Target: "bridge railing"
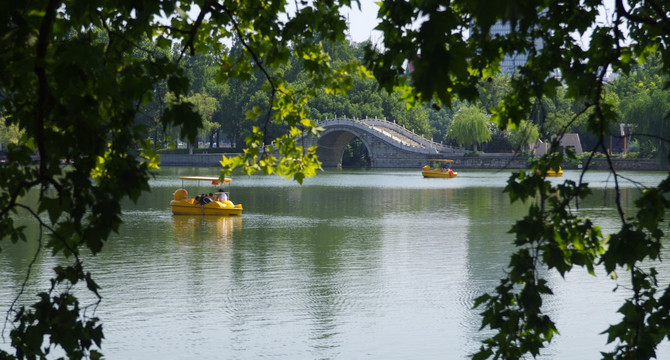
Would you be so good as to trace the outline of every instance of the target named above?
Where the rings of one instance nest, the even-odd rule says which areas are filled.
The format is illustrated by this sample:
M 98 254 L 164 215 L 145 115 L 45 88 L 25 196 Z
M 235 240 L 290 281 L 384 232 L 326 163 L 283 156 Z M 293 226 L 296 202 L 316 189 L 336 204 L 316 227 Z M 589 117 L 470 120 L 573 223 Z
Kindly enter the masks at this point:
M 413 139 L 424 146 L 431 148 L 437 149 L 441 152 L 455 152 L 466 151 L 463 149 L 456 149 L 450 146 L 435 142 L 426 138 L 419 134 L 417 134 L 412 130 L 407 129 L 407 128 L 396 123 L 385 120 L 375 119 L 367 119 L 367 120 L 375 123 L 380 126 L 392 129 L 401 133 Z
M 384 119 L 369 119 L 363 119 L 365 121 L 380 127 L 386 128 L 394 131 L 426 147 L 432 148 L 436 148 L 441 145 L 430 140 L 421 135 L 409 130 L 403 126 L 397 124 L 397 123 L 388 121 Z
M 436 145 L 440 145 L 429 141 L 421 136 L 402 127 L 383 119 L 372 119 L 368 118 L 362 119 L 336 118 L 332 118 L 320 123 L 325 126 L 330 125 L 343 125 L 352 126 L 367 130 L 372 131 L 378 136 L 394 146 L 398 147 L 402 149 L 414 152 L 419 152 L 429 154 L 434 154 L 444 150 Z M 384 131 L 379 130 L 378 126 L 395 132 L 399 136 L 395 136 Z M 447 153 L 454 150 L 448 149 Z
M 367 131 L 373 132 L 380 138 L 393 146 L 409 151 L 430 154 L 434 154 L 438 152 L 436 149 L 423 146 L 412 145 L 411 142 L 418 143 L 409 137 L 402 135 L 409 141 L 405 141 L 389 134 L 373 128 L 374 124 L 371 123 L 366 119 L 333 118 L 320 121 L 318 125 L 325 126 L 341 125 L 352 126 Z
M 371 118 L 359 119 L 339 118 L 337 117 L 318 122 L 321 126 L 336 125 L 347 125 L 375 131 L 380 137 L 388 139 L 393 145 L 413 151 L 420 151 L 428 154 L 435 153 L 453 153 L 466 152 L 461 148 L 456 148 L 429 140 L 422 136 L 394 122 L 383 119 Z M 420 146 L 412 145 L 387 134 L 374 128 L 376 126 L 391 130 L 420 145 Z

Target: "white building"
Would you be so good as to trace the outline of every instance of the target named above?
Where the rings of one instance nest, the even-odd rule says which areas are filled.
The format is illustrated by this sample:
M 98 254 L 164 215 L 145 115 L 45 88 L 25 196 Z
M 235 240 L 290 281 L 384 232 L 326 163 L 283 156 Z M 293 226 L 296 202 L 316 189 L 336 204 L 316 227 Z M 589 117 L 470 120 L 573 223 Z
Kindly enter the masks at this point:
M 512 55 L 506 54 L 501 63 L 501 67 L 503 75 L 510 75 L 514 73 L 517 68 L 525 64 L 528 59 L 528 54 L 524 53 L 516 53 Z M 490 33 L 492 37 L 500 36 L 504 36 L 510 33 L 512 28 L 510 22 L 499 22 L 490 27 Z M 543 48 L 543 43 L 542 39 L 535 39 L 534 44 L 535 48 L 539 50 Z
M 564 149 L 570 148 L 575 154 L 579 154 L 583 152 L 583 151 L 578 133 L 568 133 L 563 136 L 558 144 Z M 540 139 L 534 146 L 534 154 L 538 156 L 545 155 L 549 150 L 551 144 L 543 142 Z

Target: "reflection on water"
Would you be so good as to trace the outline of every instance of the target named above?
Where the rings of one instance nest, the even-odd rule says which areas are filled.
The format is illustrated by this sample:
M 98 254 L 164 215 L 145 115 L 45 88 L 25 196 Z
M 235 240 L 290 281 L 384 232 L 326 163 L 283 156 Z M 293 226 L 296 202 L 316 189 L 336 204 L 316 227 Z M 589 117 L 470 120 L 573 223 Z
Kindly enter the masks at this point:
M 242 227 L 242 217 L 238 216 L 203 216 L 181 215 L 172 215 L 172 229 L 175 239 L 182 244 L 196 243 L 206 238 L 208 241 L 213 238 L 217 240 L 223 245 L 232 241 L 234 230 L 241 231 Z
M 502 190 L 510 173 L 466 171 L 454 179 L 423 179 L 418 171 L 358 171 L 327 172 L 301 186 L 275 177 L 235 177 L 230 196 L 246 207 L 242 217 L 173 216 L 168 208 L 172 193 L 180 184 L 177 175 L 213 175 L 213 169 L 165 169 L 152 184 L 152 191 L 135 203 L 124 204 L 124 226 L 108 243 L 100 256 L 83 260 L 102 288 L 103 302 L 96 313 L 103 321 L 106 339 L 102 349 L 108 359 L 176 359 L 269 358 L 290 359 L 379 358 L 388 359 L 429 358 L 466 359 L 486 334 L 479 331 L 480 317 L 471 307 L 475 297 L 495 287 L 509 260 L 512 237 L 506 232 L 525 211 L 526 204 L 510 204 Z M 603 274 L 596 278 L 577 270 L 565 281 L 555 273 L 546 274 L 556 294 L 545 301 L 562 334 L 545 352 L 541 359 L 593 359 L 607 346 L 601 332 L 616 319 L 616 305 L 626 293 L 610 291 L 617 285 Z M 17 290 L 35 250 L 34 244 L 4 247 L 0 261 L 0 301 L 4 306 Z M 580 204 L 580 213 L 603 221 L 606 233 L 616 225 L 614 195 L 606 175 L 589 179 L 596 187 L 592 195 Z M 27 294 L 46 285 L 52 263 L 39 257 Z M 633 186 L 622 189 L 623 206 L 630 206 L 640 191 Z M 670 357 L 667 345 L 659 351 L 659 358 Z M 654 174 L 645 174 L 640 181 L 652 182 Z M 670 275 L 664 263 L 660 273 Z M 568 171 L 566 177 L 579 176 Z M 3 349 L 10 345 L 0 342 Z

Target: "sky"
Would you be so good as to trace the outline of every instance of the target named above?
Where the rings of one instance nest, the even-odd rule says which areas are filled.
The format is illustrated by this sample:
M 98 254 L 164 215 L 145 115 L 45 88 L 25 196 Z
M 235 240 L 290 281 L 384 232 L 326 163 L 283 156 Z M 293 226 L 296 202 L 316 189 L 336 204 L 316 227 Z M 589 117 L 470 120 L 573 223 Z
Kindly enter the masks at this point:
M 352 41 L 357 42 L 363 42 L 369 40 L 376 44 L 381 43 L 382 35 L 380 31 L 374 30 L 378 23 L 377 14 L 379 7 L 376 3 L 381 0 L 360 0 L 360 11 L 357 4 L 352 0 L 352 9 L 346 8 L 339 12 L 346 18 L 348 17 L 350 30 L 349 35 Z M 614 0 L 603 0 L 607 12 L 607 16 L 600 15 L 599 22 L 612 22 L 609 18 L 614 8 Z M 198 10 L 195 6 L 190 15 L 192 19 L 196 19 Z M 589 36 L 578 41 L 585 41 Z M 289 9 L 292 3 L 288 1 Z
M 378 24 L 376 17 L 379 6 L 375 3 L 379 0 L 360 0 L 361 10 L 358 9 L 357 5 L 352 3 L 353 9 L 347 10 L 349 11 L 344 10 L 341 12 L 343 16 L 348 17 L 350 25 L 350 32 L 351 40 L 358 42 L 362 42 L 370 39 L 375 43 L 379 42 L 381 36 L 381 32 L 372 29 Z
M 358 42 L 362 42 L 370 39 L 374 43 L 379 43 L 382 37 L 381 32 L 372 29 L 378 24 L 377 15 L 379 6 L 375 3 L 380 0 L 360 0 L 361 9 L 359 10 L 356 4 L 352 3 L 353 9 L 345 10 L 340 11 L 342 15 L 349 18 L 351 40 Z M 614 8 L 614 0 L 604 0 L 604 4 L 608 14 L 601 14 L 598 21 L 606 23 L 612 22 L 609 18 Z M 586 39 L 580 40 L 585 41 Z

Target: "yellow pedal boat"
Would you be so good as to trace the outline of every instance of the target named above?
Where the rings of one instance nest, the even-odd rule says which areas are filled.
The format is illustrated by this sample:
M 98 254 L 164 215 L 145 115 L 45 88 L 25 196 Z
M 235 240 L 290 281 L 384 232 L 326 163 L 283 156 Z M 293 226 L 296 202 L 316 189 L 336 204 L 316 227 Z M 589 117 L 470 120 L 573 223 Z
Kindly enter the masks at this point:
M 556 171 L 552 169 L 547 170 L 547 171 L 546 175 L 552 177 L 560 177 L 563 175 L 563 171 L 561 167 L 560 168 L 559 166 L 558 171 Z
M 563 175 L 563 171 L 561 167 L 559 165 L 558 171 L 552 169 L 548 169 L 546 172 L 546 176 L 549 177 L 560 177 Z M 536 171 L 537 174 L 541 174 L 540 170 L 538 168 Z
M 424 178 L 453 178 L 458 176 L 458 173 L 454 171 L 449 167 L 449 163 L 453 163 L 453 160 L 447 159 L 428 159 L 429 164 L 422 167 L 422 174 Z
M 170 203 L 171 209 L 174 215 L 215 215 L 220 216 L 241 215 L 243 208 L 241 204 L 235 204 L 227 198 L 229 193 L 223 190 L 233 180 L 227 177 L 222 181 L 217 177 L 189 176 L 181 176 L 182 188 L 176 190 L 173 194 L 174 198 Z M 223 187 L 217 191 L 211 193 L 213 198 L 209 198 L 209 195 L 205 196 L 206 199 L 201 199 L 201 195 L 190 198 L 187 191 L 183 185 L 183 180 L 209 181 L 214 185 L 223 184 Z

